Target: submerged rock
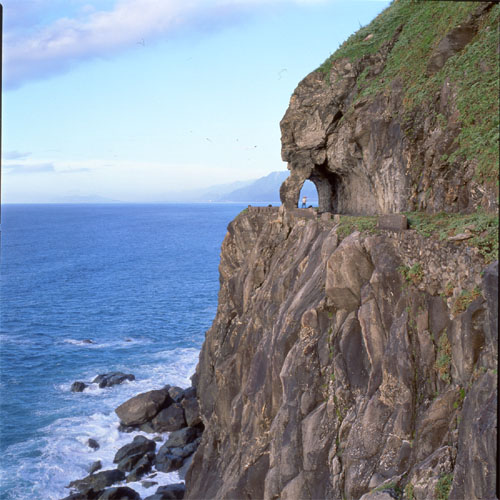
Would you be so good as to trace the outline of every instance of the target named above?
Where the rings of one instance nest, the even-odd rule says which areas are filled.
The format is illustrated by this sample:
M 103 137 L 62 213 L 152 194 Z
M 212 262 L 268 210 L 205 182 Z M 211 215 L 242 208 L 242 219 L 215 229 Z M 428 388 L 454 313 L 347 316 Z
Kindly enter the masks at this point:
M 116 385 L 120 384 L 126 381 L 131 381 L 135 380 L 135 376 L 132 374 L 127 374 L 120 372 L 109 372 L 111 373 L 100 374 L 92 380 L 92 383 L 98 384 L 100 388 L 110 387 Z
M 100 447 L 99 443 L 94 439 L 93 438 L 89 438 L 87 443 L 89 447 L 93 449 L 94 450 L 98 450 Z
M 81 381 L 75 381 L 71 386 L 71 392 L 83 392 L 85 388 L 89 387 L 88 386 L 88 385 Z

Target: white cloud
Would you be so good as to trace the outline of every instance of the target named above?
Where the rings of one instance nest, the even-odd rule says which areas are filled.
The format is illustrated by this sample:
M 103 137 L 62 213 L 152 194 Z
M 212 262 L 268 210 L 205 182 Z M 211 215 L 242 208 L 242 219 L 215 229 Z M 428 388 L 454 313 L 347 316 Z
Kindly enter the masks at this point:
M 44 14 L 42 0 L 6 0 L 5 4 L 4 67 L 4 88 L 15 88 L 32 79 L 42 78 L 52 74 L 67 70 L 80 61 L 97 57 L 105 57 L 144 41 L 152 41 L 172 34 L 179 30 L 196 26 L 203 19 L 203 25 L 220 27 L 225 21 L 232 22 L 250 9 L 273 4 L 300 3 L 316 3 L 327 0 L 123 0 L 117 0 L 113 3 L 76 0 L 66 0 L 65 10 L 71 7 L 71 17 L 60 17 L 45 25 L 40 25 Z M 45 0 L 45 5 L 53 8 L 52 12 L 63 9 L 61 0 Z M 102 6 L 108 4 L 110 8 L 103 11 Z

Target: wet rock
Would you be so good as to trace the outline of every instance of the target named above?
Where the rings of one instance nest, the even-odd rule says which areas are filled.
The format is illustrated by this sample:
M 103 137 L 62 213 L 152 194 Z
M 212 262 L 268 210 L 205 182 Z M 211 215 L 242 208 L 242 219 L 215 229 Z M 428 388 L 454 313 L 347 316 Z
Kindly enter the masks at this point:
M 155 432 L 169 432 L 178 430 L 186 426 L 186 419 L 185 419 L 183 406 L 179 403 L 175 403 L 164 409 L 156 415 L 152 421 L 152 427 Z
M 71 392 L 83 392 L 86 387 L 87 389 L 88 385 L 83 382 L 79 381 L 75 381 L 71 386 Z
M 149 473 L 152 469 L 152 465 L 155 459 L 154 453 L 148 453 L 138 460 L 125 481 L 129 482 L 133 482 L 137 481 L 145 475 Z
M 173 455 L 166 453 L 158 454 L 156 458 L 155 466 L 158 471 L 165 472 L 170 472 L 175 471 L 182 467 L 184 460 L 182 457 Z
M 168 393 L 168 390 L 163 389 L 161 390 L 155 390 L 140 394 L 130 399 L 114 410 L 122 422 L 126 426 L 143 424 L 157 415 L 159 411 L 173 403 L 172 399 Z
M 119 432 L 128 433 L 130 433 L 136 431 L 138 427 L 133 425 L 125 425 L 121 423 L 120 423 L 118 427 Z
M 73 481 L 69 484 L 69 488 L 76 488 L 80 492 L 86 494 L 96 494 L 105 488 L 125 479 L 125 474 L 121 471 L 116 469 L 112 470 L 108 470 L 99 472 L 88 476 L 82 479 Z
M 147 489 L 157 485 L 158 483 L 154 481 L 144 480 L 145 481 L 141 481 L 141 485 L 145 488 Z
M 171 432 L 167 440 L 161 448 L 174 448 L 183 447 L 195 440 L 199 436 L 201 432 L 199 429 L 191 427 L 186 427 L 176 431 Z
M 180 500 L 184 498 L 185 486 L 182 482 L 159 487 L 154 495 L 146 497 L 144 500 Z
M 90 475 L 96 472 L 102 468 L 102 464 L 100 460 L 99 460 L 92 463 L 89 469 L 89 473 Z
M 149 434 L 153 434 L 153 433 L 157 432 L 154 427 L 153 428 L 152 422 L 147 422 L 145 423 L 140 425 L 139 428 L 140 430 Z
M 93 438 L 89 438 L 87 443 L 89 447 L 93 449 L 94 450 L 98 450 L 100 447 L 99 443 L 94 439 Z
M 98 500 L 141 500 L 140 495 L 134 490 L 128 487 L 118 487 L 116 488 L 111 488 L 104 491 L 98 498 Z
M 122 463 L 123 461 L 132 457 L 137 457 L 137 460 L 147 453 L 150 452 L 154 452 L 156 445 L 155 441 L 147 439 L 143 436 L 136 436 L 132 442 L 124 446 L 117 451 L 113 460 L 114 463 Z M 121 470 L 127 470 L 126 468 Z
M 74 493 L 62 499 L 63 500 L 89 500 L 89 496 L 85 494 L 79 493 Z
M 100 388 L 110 387 L 116 385 L 120 384 L 126 381 L 131 381 L 135 380 L 135 376 L 132 374 L 127 374 L 120 372 L 109 372 L 111 373 L 100 374 L 92 380 L 92 383 L 98 384 Z

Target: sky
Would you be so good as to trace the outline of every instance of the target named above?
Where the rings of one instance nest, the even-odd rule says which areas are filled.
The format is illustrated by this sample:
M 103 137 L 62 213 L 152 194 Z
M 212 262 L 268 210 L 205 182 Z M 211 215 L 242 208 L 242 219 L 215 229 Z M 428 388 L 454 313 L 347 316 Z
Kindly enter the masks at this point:
M 168 201 L 183 191 L 262 177 L 274 171 L 287 170 L 281 158 L 280 123 L 296 85 L 309 73 L 318 67 L 344 40 L 388 6 L 390 0 L 3 0 L 2 165 L 2 203 L 45 203 L 88 199 L 130 202 Z

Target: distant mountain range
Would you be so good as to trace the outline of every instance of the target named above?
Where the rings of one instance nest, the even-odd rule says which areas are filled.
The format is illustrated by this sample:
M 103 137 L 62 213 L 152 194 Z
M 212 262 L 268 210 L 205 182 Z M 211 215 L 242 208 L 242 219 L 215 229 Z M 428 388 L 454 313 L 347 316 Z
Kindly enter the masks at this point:
M 280 187 L 283 182 L 289 175 L 289 171 L 277 171 L 256 180 L 244 186 L 220 195 L 211 200 L 221 202 L 246 202 L 250 203 L 254 202 L 261 203 L 280 203 L 280 198 L 279 193 Z M 301 197 L 305 195 L 308 199 L 308 204 L 313 204 L 317 203 L 317 192 L 315 186 L 310 182 L 306 182 L 301 193 Z
M 213 186 L 201 189 L 185 191 L 167 192 L 161 199 L 151 200 L 151 202 L 162 203 L 168 202 L 177 203 L 233 202 L 238 203 L 264 203 L 275 204 L 280 203 L 279 193 L 281 184 L 289 175 L 289 171 L 276 171 L 258 179 L 247 181 L 239 181 L 231 183 Z M 115 200 L 95 195 L 68 195 L 50 199 L 50 203 L 126 203 L 126 201 Z M 316 189 L 312 182 L 306 180 L 300 196 L 307 196 L 307 204 L 316 205 L 318 198 Z

